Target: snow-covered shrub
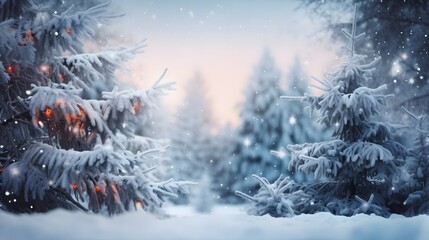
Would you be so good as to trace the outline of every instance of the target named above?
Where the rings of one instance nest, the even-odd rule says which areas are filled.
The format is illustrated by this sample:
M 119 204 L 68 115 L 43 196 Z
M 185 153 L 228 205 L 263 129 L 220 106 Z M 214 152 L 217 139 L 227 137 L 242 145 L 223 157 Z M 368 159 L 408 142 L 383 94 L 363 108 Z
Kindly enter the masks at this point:
M 251 176 L 259 181 L 261 187 L 257 194 L 253 196 L 248 195 L 239 191 L 235 191 L 237 195 L 249 200 L 253 202 L 253 206 L 249 209 L 249 213 L 255 215 L 263 215 L 268 214 L 274 217 L 290 217 L 300 212 L 294 209 L 301 209 L 305 205 L 310 202 L 312 195 L 307 193 L 302 190 L 296 190 L 297 186 L 294 181 L 287 177 L 280 176 L 276 181 L 271 184 L 269 182 L 266 178 L 262 178 L 254 174 Z M 297 191 L 290 191 L 293 189 Z

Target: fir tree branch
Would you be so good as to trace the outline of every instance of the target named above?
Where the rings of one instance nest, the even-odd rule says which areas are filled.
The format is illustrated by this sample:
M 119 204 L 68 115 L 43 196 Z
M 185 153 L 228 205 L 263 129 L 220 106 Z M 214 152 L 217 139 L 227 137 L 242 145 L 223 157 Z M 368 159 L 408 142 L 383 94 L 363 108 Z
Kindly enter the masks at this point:
M 88 212 L 88 209 L 83 206 L 78 202 L 75 200 L 67 193 L 62 189 L 58 188 L 50 188 L 52 189 L 56 192 L 62 195 L 63 196 L 69 201 L 73 204 L 80 209 L 85 212 Z
M 4 126 L 8 125 L 10 123 L 18 120 L 31 122 L 31 116 L 29 110 L 27 110 L 14 116 L 1 122 L 1 125 Z

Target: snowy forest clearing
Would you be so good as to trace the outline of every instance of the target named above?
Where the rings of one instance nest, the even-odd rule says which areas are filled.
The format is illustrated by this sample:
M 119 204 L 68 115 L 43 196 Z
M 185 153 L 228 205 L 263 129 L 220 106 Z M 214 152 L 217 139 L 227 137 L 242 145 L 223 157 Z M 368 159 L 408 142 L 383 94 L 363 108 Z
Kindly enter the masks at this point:
M 374 42 L 368 42 L 363 26 L 370 28 L 371 23 L 364 20 L 372 8 L 366 2 L 355 3 L 353 20 L 339 31 L 349 43 L 343 45 L 339 54 L 342 63 L 320 78 L 307 76 L 304 65 L 296 57 L 285 83 L 270 51 L 265 50 L 250 79 L 240 111 L 241 123 L 236 126 L 227 124 L 215 130 L 200 74 L 189 82 L 188 90 L 172 121 L 156 129 L 161 97 L 175 89 L 176 83 L 164 80 L 167 70 L 145 90 L 129 90 L 116 75 L 116 71 L 142 51 L 147 44 L 143 41 L 130 47 L 104 48 L 96 53 L 86 51 L 84 36 L 101 45 L 95 30 L 118 16 L 109 14 L 110 0 L 85 0 L 77 7 L 70 1 L 44 0 L 0 1 L 0 239 L 279 239 L 429 239 L 429 116 L 427 106 L 429 95 L 417 95 L 417 88 L 429 92 L 429 82 L 425 57 L 412 57 L 415 48 L 405 46 L 423 42 L 416 53 L 428 55 L 426 27 L 410 26 L 406 38 L 418 35 L 417 41 L 396 43 L 398 58 L 389 58 L 392 52 L 375 47 L 383 41 L 375 30 Z M 429 1 L 422 1 L 420 6 L 405 3 L 398 7 L 402 12 L 418 17 L 414 22 L 425 25 L 420 16 L 429 15 Z M 416 99 L 395 103 L 391 100 L 415 85 Z M 410 69 L 398 69 L 385 81 L 392 62 Z M 385 36 L 397 36 L 396 29 Z
M 159 219 L 143 211 L 134 212 L 109 218 L 104 216 L 61 210 L 56 210 L 47 214 L 17 215 L 6 213 L 1 213 L 0 222 L 1 239 L 105 239 L 247 239 L 364 239 L 368 240 L 373 239 L 405 239 L 410 240 L 415 239 L 424 240 L 429 234 L 429 217 L 425 215 L 409 218 L 397 215 L 393 215 L 388 219 L 373 215 L 369 216 L 361 214 L 352 217 L 336 216 L 329 213 L 319 213 L 312 215 L 301 215 L 290 218 L 275 218 L 268 216 L 249 216 L 243 206 L 223 206 L 219 205 L 209 214 L 196 213 L 191 207 L 170 206 L 164 209 L 172 216 L 165 219 Z M 21 227 L 25 225 L 25 232 Z

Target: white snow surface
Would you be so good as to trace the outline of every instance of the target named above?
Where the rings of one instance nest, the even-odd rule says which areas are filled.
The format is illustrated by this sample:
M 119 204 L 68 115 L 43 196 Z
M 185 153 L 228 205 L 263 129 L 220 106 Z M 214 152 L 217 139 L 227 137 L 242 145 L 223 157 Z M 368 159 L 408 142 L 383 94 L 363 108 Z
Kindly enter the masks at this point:
M 387 239 L 391 240 L 400 239 L 417 239 L 421 240 L 428 239 L 429 233 L 429 216 L 425 215 L 409 218 L 397 215 L 393 215 L 388 219 L 372 215 L 365 215 L 361 214 L 351 217 L 335 216 L 328 213 L 319 213 L 311 215 L 301 215 L 290 218 L 275 218 L 268 216 L 249 216 L 243 206 L 216 206 L 210 214 L 197 213 L 190 207 L 167 206 L 166 210 L 172 217 L 161 219 L 143 211 L 132 212 L 112 217 L 58 210 L 46 214 L 18 215 L 0 212 L 0 239 L 41 239 L 45 240 L 52 239 L 146 239 L 207 239 L 259 239 L 363 239 L 367 240 L 376 239 Z

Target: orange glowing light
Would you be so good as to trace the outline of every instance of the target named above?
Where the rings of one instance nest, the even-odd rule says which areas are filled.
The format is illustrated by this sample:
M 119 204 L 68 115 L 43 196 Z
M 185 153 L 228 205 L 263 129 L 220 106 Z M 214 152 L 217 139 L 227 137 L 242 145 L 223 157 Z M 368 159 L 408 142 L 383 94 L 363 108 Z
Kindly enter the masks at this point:
M 86 113 L 82 110 L 84 109 L 80 109 L 80 115 L 82 119 L 85 119 L 86 115 Z
M 71 35 L 72 32 L 70 28 L 67 28 L 66 31 L 67 34 L 70 35 Z
M 26 35 L 24 39 L 22 40 L 27 41 L 34 41 L 34 39 L 33 34 L 31 29 L 28 29 L 26 33 Z
M 79 114 L 76 113 L 72 114 L 69 113 L 64 115 L 65 121 L 67 122 L 67 126 L 68 131 L 73 132 L 77 137 L 81 137 L 87 134 L 85 130 L 86 128 L 85 120 L 86 122 L 86 112 L 82 109 L 81 108 Z M 60 103 L 63 104 L 65 103 Z
M 10 74 L 14 73 L 15 71 L 14 67 L 12 66 L 7 66 L 6 69 L 6 71 Z
M 42 63 L 39 67 L 40 71 L 45 74 L 49 74 L 50 73 L 50 69 L 49 65 L 43 64 Z
M 135 200 L 135 206 L 138 207 L 142 207 L 143 205 L 143 203 L 142 202 L 137 200 L 136 202 Z
M 57 106 L 60 107 L 64 105 L 64 100 L 62 99 L 58 99 L 57 102 Z
M 75 183 L 71 185 L 71 187 L 73 190 L 77 190 L 78 189 L 78 185 Z
M 71 125 L 72 121 L 72 118 L 71 114 L 65 114 L 65 118 L 68 125 Z
M 113 197 L 115 201 L 116 202 L 118 202 L 116 203 L 120 202 L 120 199 L 119 194 L 117 189 L 116 184 L 112 184 L 114 185 L 111 185 L 111 188 L 113 192 Z
M 53 111 L 50 107 L 46 107 L 45 111 L 44 112 L 45 117 L 49 119 L 51 119 L 53 116 Z
M 136 112 L 140 110 L 142 106 L 140 102 L 138 102 L 134 104 L 133 105 L 134 112 Z
M 101 187 L 99 186 L 95 186 L 95 191 L 100 192 L 101 191 Z

